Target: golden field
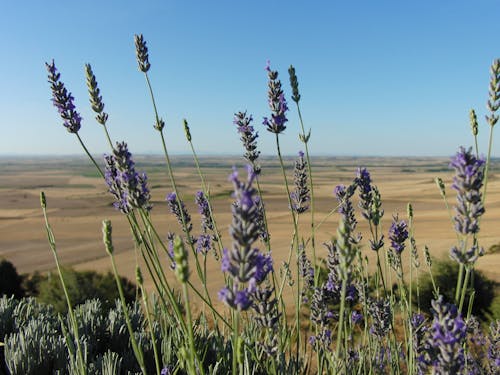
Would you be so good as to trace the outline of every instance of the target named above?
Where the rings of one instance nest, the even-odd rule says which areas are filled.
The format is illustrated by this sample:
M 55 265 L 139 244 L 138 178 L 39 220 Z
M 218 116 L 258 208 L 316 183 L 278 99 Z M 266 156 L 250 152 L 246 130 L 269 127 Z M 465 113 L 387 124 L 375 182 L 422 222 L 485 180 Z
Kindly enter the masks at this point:
M 86 269 L 106 272 L 110 267 L 110 261 L 102 243 L 101 222 L 105 219 L 111 219 L 117 264 L 119 272 L 133 280 L 137 257 L 126 218 L 111 206 L 112 198 L 88 161 L 78 157 L 59 158 L 2 158 L 0 164 L 0 258 L 6 258 L 15 265 L 19 273 L 53 270 L 55 265 L 47 240 L 39 200 L 40 190 L 46 193 L 49 218 L 55 235 L 61 262 L 80 270 Z M 325 258 L 326 252 L 322 244 L 336 234 L 338 214 L 330 212 L 337 206 L 332 191 L 337 184 L 349 184 L 354 177 L 358 166 L 367 167 L 381 194 L 385 213 L 382 224 L 386 233 L 394 213 L 406 219 L 407 203 L 412 203 L 414 210 L 414 232 L 424 270 L 423 248 L 426 244 L 434 257 L 446 257 L 450 248 L 457 240 L 447 211 L 434 181 L 434 177 L 441 177 L 446 182 L 449 205 L 454 205 L 455 193 L 450 188 L 453 173 L 446 158 L 349 158 L 317 157 L 312 160 L 316 211 L 315 216 L 316 224 L 322 223 L 316 232 L 317 256 Z M 293 230 L 281 172 L 276 158 L 262 158 L 263 171 L 260 180 L 270 228 L 272 253 L 276 270 L 287 259 Z M 205 157 L 200 160 L 206 180 L 209 185 L 218 226 L 225 246 L 230 247 L 228 228 L 231 218 L 231 183 L 227 180 L 233 165 L 238 166 L 241 178 L 246 176 L 243 160 L 238 158 Z M 141 156 L 136 159 L 136 170 L 147 172 L 154 206 L 152 212 L 153 223 L 164 238 L 169 231 L 181 233 L 180 227 L 169 211 L 164 197 L 172 190 L 162 158 L 155 156 Z M 487 192 L 486 213 L 481 222 L 480 244 L 487 250 L 493 245 L 500 243 L 500 179 L 496 177 L 499 170 L 497 165 L 493 165 Z M 201 185 L 192 158 L 187 157 L 174 157 L 174 173 L 180 192 L 192 217 L 194 236 L 200 231 L 200 221 L 194 202 L 194 195 Z M 217 292 L 223 286 L 219 263 L 209 254 L 207 260 L 208 287 L 215 301 Z M 476 267 L 500 283 L 500 252 L 481 257 Z M 300 234 L 306 241 L 310 234 L 310 213 L 306 212 L 299 217 Z M 373 261 L 373 252 L 367 248 L 368 233 L 360 214 L 358 229 L 363 233 L 363 252 Z M 293 188 L 293 158 L 289 158 L 285 161 L 290 184 Z M 165 256 L 165 270 L 170 275 L 169 262 Z M 191 278 L 196 281 L 196 272 L 191 272 Z M 408 259 L 403 257 L 403 262 L 408 263 Z

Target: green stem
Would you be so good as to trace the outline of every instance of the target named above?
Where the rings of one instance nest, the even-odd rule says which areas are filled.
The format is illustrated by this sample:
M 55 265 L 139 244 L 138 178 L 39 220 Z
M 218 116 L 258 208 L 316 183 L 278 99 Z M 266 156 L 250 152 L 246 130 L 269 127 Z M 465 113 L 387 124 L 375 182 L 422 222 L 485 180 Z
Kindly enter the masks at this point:
M 126 311 L 128 310 L 123 291 L 113 254 L 109 253 L 111 259 L 112 267 L 118 289 L 121 303 L 123 309 L 127 327 L 129 334 L 130 340 L 133 350 L 142 372 L 145 375 L 147 375 L 144 359 L 144 355 L 141 348 L 137 343 L 128 312 Z
M 76 133 L 76 135 L 80 143 L 88 157 L 89 157 L 94 165 L 97 169 L 100 175 L 103 179 L 105 178 L 104 174 L 99 166 L 86 147 L 78 133 Z
M 70 318 L 71 324 L 77 347 L 77 354 L 79 362 L 79 369 L 82 375 L 87 374 L 87 370 L 81 346 L 77 321 L 76 320 L 71 302 L 62 273 L 59 260 L 56 244 L 55 237 L 53 233 L 52 229 L 49 223 L 47 214 L 46 209 L 46 205 L 45 194 L 41 192 L 42 209 L 44 218 L 48 241 L 55 260 L 56 265 L 63 290 L 68 308 L 68 313 Z

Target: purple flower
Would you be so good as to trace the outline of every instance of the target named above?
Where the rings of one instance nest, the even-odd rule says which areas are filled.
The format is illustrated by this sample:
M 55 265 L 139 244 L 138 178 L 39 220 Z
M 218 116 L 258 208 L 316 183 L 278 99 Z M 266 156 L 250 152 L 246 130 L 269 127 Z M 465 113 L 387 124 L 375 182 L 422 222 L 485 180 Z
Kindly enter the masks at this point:
M 234 286 L 232 290 L 227 287 L 225 287 L 219 291 L 218 295 L 219 299 L 225 303 L 232 308 L 241 311 L 246 311 L 252 306 L 252 302 L 250 298 L 250 293 L 246 290 L 237 290 Z
M 408 238 L 408 234 L 407 223 L 403 220 L 399 220 L 397 215 L 393 217 L 393 221 L 389 230 L 389 238 L 391 242 L 391 247 L 397 254 L 401 254 L 405 248 L 405 242 Z
M 202 224 L 201 222 L 203 232 L 205 233 L 209 230 L 214 231 L 214 226 L 211 214 L 210 209 L 209 203 L 205 195 L 202 191 L 198 191 L 195 197 L 195 201 L 198 207 L 198 212 L 200 213 L 202 220 Z
M 489 365 L 491 369 L 498 369 L 500 366 L 500 320 L 497 319 L 496 321 L 491 323 L 490 327 L 489 342 L 489 346 L 487 356 L 489 361 Z
M 175 192 L 171 192 L 171 193 L 167 195 L 166 200 L 168 204 L 171 213 L 173 213 L 177 219 L 178 223 L 181 225 L 184 232 L 189 235 L 192 229 L 191 217 L 188 213 L 186 208 L 182 200 L 178 198 Z
M 224 288 L 219 295 L 222 300 L 231 307 L 246 311 L 251 305 L 252 294 L 272 270 L 272 260 L 270 256 L 261 254 L 258 249 L 251 246 L 258 239 L 260 231 L 257 225 L 259 214 L 259 209 L 255 202 L 256 190 L 251 186 L 256 176 L 250 166 L 248 172 L 247 182 L 239 181 L 237 171 L 232 172 L 230 179 L 234 186 L 234 197 L 236 201 L 232 206 L 233 219 L 230 228 L 230 232 L 233 242 L 232 248 L 223 250 L 221 269 L 230 275 L 232 282 L 232 289 Z
M 75 110 L 74 99 L 71 93 L 67 91 L 63 82 L 60 81 L 60 76 L 55 65 L 54 60 L 52 60 L 52 63 L 46 63 L 46 67 L 48 72 L 48 81 L 51 85 L 52 97 L 52 102 L 57 109 L 63 121 L 63 124 L 70 133 L 76 133 L 80 130 L 82 118 L 79 113 Z
M 354 325 L 355 325 L 362 322 L 363 318 L 363 314 L 361 312 L 354 310 L 351 314 L 351 320 Z
M 251 115 L 247 116 L 246 112 L 239 112 L 235 114 L 233 123 L 237 126 L 238 131 L 240 134 L 240 138 L 244 146 L 246 151 L 244 157 L 248 162 L 252 164 L 255 174 L 260 174 L 260 167 L 255 162 L 260 155 L 260 151 L 257 151 L 257 146 L 256 139 L 258 138 L 258 134 L 250 124 L 253 120 Z
M 466 326 L 456 306 L 452 304 L 444 303 L 442 295 L 436 300 L 431 301 L 434 317 L 430 331 L 430 336 L 428 341 L 429 349 L 429 362 L 437 374 L 455 374 L 462 373 L 465 363 L 465 359 L 463 346 L 466 335 Z
M 390 301 L 389 299 L 376 299 L 369 301 L 369 306 L 368 311 L 372 319 L 372 324 L 370 328 L 370 333 L 376 336 L 381 339 L 386 336 L 391 326 L 392 322 L 392 313 Z
M 196 244 L 196 251 L 199 253 L 204 254 L 204 255 L 208 253 L 212 247 L 212 240 L 210 235 L 204 234 L 202 234 L 198 236 Z
M 105 181 L 109 189 L 108 191 L 115 197 L 114 207 L 123 213 L 128 214 L 135 208 L 141 208 L 149 211 L 152 207 L 150 203 L 150 194 L 147 185 L 147 177 L 145 173 L 138 174 L 135 170 L 135 164 L 125 142 L 119 143 L 117 142 L 112 154 L 104 156 L 105 164 Z
M 464 147 L 460 147 L 458 152 L 451 160 L 450 166 L 455 169 L 455 175 L 453 178 L 452 188 L 457 192 L 457 205 L 455 208 L 456 215 L 454 216 L 455 228 L 457 232 L 465 235 L 470 234 L 476 234 L 479 230 L 479 218 L 485 211 L 482 201 L 482 196 L 481 189 L 483 185 L 484 172 L 483 169 L 485 163 L 483 158 L 479 159 L 473 154 L 471 147 L 467 151 Z
M 150 68 L 148 49 L 146 45 L 146 41 L 144 39 L 142 34 L 139 34 L 134 36 L 135 43 L 136 49 L 136 55 L 139 68 L 139 70 L 145 73 L 147 73 Z
M 307 180 L 307 163 L 304 159 L 304 154 L 301 150 L 299 153 L 299 159 L 295 161 L 294 175 L 295 191 L 290 193 L 291 203 L 291 209 L 298 214 L 305 212 L 309 207 L 308 202 L 310 201 L 310 197 L 308 185 Z
M 278 72 L 270 70 L 270 64 L 268 60 L 266 68 L 269 80 L 268 85 L 268 101 L 271 112 L 271 118 L 264 117 L 263 123 L 267 128 L 267 130 L 273 133 L 278 134 L 282 133 L 286 128 L 285 124 L 288 120 L 286 116 L 286 111 L 288 111 L 288 107 L 283 92 L 281 82 L 278 78 Z

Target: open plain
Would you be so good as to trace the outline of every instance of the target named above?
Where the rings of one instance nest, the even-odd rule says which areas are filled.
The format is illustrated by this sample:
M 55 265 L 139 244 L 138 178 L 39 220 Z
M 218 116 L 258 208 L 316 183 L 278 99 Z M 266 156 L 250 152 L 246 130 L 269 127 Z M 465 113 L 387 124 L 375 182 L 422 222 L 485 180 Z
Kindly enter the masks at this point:
M 62 264 L 81 270 L 106 271 L 112 269 L 102 241 L 101 223 L 105 218 L 112 221 L 117 265 L 120 272 L 134 281 L 136 262 L 142 263 L 135 250 L 126 218 L 112 207 L 113 198 L 87 159 L 76 157 L 4 158 L 0 161 L 0 258 L 5 258 L 15 265 L 19 273 L 54 270 L 55 263 L 47 241 L 39 198 L 40 190 L 46 193 L 49 219 L 55 235 L 58 251 Z M 312 160 L 315 200 L 316 250 L 318 257 L 326 258 L 326 250 L 321 244 L 335 236 L 338 218 L 333 190 L 337 184 L 349 184 L 355 176 L 357 167 L 367 167 L 380 191 L 385 212 L 382 224 L 386 234 L 393 215 L 399 214 L 400 218 L 407 218 L 407 204 L 412 203 L 414 210 L 414 233 L 422 265 L 425 270 L 423 249 L 426 244 L 435 258 L 445 257 L 457 240 L 449 215 L 434 179 L 439 176 L 445 181 L 448 204 L 454 206 L 455 194 L 450 187 L 453 174 L 446 158 L 361 158 L 317 157 Z M 275 268 L 279 268 L 288 257 L 293 228 L 281 172 L 277 159 L 265 156 L 261 161 L 262 173 L 260 180 L 271 236 L 271 247 Z M 228 228 L 231 220 L 232 184 L 227 180 L 233 166 L 237 166 L 241 177 L 246 177 L 243 160 L 236 157 L 203 157 L 200 161 L 202 170 L 209 186 L 215 214 L 224 246 L 230 247 Z M 478 260 L 477 268 L 500 283 L 500 253 L 489 253 L 488 248 L 500 242 L 500 165 L 493 163 L 487 191 L 486 212 L 481 222 L 480 242 L 487 254 Z M 147 172 L 153 201 L 152 220 L 161 236 L 166 237 L 168 232 L 182 233 L 180 227 L 168 208 L 164 197 L 172 190 L 163 159 L 157 156 L 141 156 L 136 158 L 136 170 Z M 185 156 L 174 157 L 174 172 L 180 193 L 192 217 L 194 235 L 200 232 L 200 219 L 194 201 L 194 195 L 201 185 L 192 158 Z M 207 258 L 208 288 L 214 300 L 223 283 L 219 264 L 210 253 Z M 367 245 L 369 237 L 363 218 L 358 214 L 359 230 L 363 234 L 362 251 L 373 263 L 374 255 Z M 307 241 L 311 232 L 309 211 L 299 217 L 300 237 Z M 293 158 L 286 158 L 289 183 L 293 188 Z M 165 269 L 167 274 L 172 274 L 169 268 L 170 263 L 165 255 Z M 190 272 L 194 283 L 197 277 L 195 272 Z M 150 280 L 146 278 L 146 286 L 152 287 Z M 407 266 L 408 258 L 403 255 L 403 261 Z

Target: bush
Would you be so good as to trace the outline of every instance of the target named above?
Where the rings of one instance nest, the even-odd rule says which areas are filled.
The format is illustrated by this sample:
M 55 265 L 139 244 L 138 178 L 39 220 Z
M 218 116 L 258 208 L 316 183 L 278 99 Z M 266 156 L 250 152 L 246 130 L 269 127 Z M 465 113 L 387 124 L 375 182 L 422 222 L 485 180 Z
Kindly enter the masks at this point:
M 94 271 L 76 271 L 70 268 L 64 268 L 62 271 L 71 302 L 74 307 L 85 302 L 88 299 L 96 298 L 100 300 L 105 308 L 108 309 L 114 306 L 114 302 L 119 296 L 114 276 L 110 271 L 106 274 L 101 274 Z M 41 278 L 37 281 L 38 285 L 31 285 L 31 291 L 38 291 L 38 301 L 48 304 L 53 305 L 56 311 L 62 313 L 67 313 L 67 304 L 60 280 L 59 276 L 55 273 Z M 136 288 L 134 284 L 124 277 L 120 277 L 126 302 L 131 303 L 136 299 Z
M 23 290 L 21 286 L 22 282 L 22 277 L 18 274 L 16 269 L 14 265 L 10 262 L 4 259 L 0 260 L 0 296 L 5 295 L 9 296 L 9 297 L 13 295 L 16 298 L 20 298 L 24 296 Z
M 469 287 L 466 294 L 464 310 L 467 311 L 467 305 L 472 291 L 475 291 L 473 307 L 472 308 L 472 314 L 484 321 L 488 319 L 492 314 L 491 308 L 493 300 L 495 296 L 495 282 L 487 278 L 484 274 L 477 270 L 474 270 L 471 276 L 474 288 Z M 459 264 L 450 259 L 434 261 L 432 265 L 432 272 L 435 282 L 440 294 L 444 296 L 447 301 L 452 302 L 454 301 L 459 268 Z M 435 299 L 432 282 L 430 276 L 426 274 L 420 282 L 420 304 L 421 308 L 430 313 L 431 305 L 431 300 Z

